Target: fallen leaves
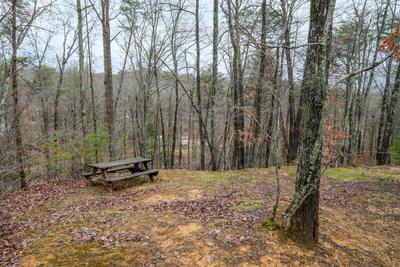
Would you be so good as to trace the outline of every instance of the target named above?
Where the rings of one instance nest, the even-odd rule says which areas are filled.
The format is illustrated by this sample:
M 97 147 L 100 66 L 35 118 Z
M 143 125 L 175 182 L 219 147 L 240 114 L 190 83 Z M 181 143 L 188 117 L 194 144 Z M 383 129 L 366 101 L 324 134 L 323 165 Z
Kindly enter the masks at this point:
M 85 220 L 90 217 L 90 212 L 97 212 L 103 209 L 114 206 L 119 206 L 136 201 L 137 199 L 154 191 L 154 187 L 148 187 L 143 189 L 130 190 L 121 194 L 100 196 L 96 198 L 86 199 L 80 202 L 75 202 L 68 204 L 63 204 L 63 199 L 70 195 L 79 194 L 78 191 L 87 186 L 87 182 L 83 180 L 71 180 L 57 179 L 50 182 L 31 186 L 18 192 L 6 194 L 1 197 L 2 207 L 0 211 L 0 264 L 9 265 L 16 265 L 21 254 L 24 240 L 20 239 L 17 234 L 21 232 L 49 227 L 53 225 L 66 224 L 78 220 Z M 15 220 L 17 216 L 35 208 L 49 201 L 60 201 L 63 205 L 55 210 L 50 212 L 45 216 L 33 216 L 21 222 Z M 109 237 L 110 242 L 103 241 L 104 244 L 115 244 L 126 237 L 113 238 Z
M 94 242 L 99 241 L 103 248 L 113 248 L 124 245 L 128 242 L 138 242 L 148 240 L 150 238 L 143 233 L 139 232 L 125 232 L 107 231 L 103 233 L 97 231 L 93 228 L 87 227 L 82 227 L 74 231 L 71 234 L 73 241 L 78 242 Z
M 167 202 L 162 202 L 155 204 L 149 205 L 148 208 L 157 212 L 172 211 L 195 219 L 199 219 L 205 222 L 216 221 L 222 221 L 229 225 L 255 221 L 256 217 L 249 213 L 236 212 L 232 208 L 233 201 L 237 197 L 237 193 L 232 195 L 215 197 L 204 197 L 198 200 L 184 201 L 179 200 Z

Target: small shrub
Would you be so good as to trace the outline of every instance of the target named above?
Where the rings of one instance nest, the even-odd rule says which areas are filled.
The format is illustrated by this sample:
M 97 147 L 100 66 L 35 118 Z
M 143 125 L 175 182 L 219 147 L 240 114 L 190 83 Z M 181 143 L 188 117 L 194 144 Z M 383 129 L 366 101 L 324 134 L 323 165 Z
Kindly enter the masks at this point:
M 80 151 L 81 157 L 84 161 L 85 162 L 94 162 L 96 159 L 96 153 L 100 156 L 106 152 L 107 150 L 108 139 L 108 135 L 106 132 L 102 131 L 101 132 L 95 133 L 89 133 L 84 136 L 80 143 Z
M 394 139 L 392 144 L 389 149 L 389 151 L 392 163 L 399 164 L 400 164 L 400 135 L 395 138 Z
M 280 226 L 277 222 L 270 220 L 266 220 L 262 222 L 262 227 L 270 231 L 276 230 L 280 228 Z

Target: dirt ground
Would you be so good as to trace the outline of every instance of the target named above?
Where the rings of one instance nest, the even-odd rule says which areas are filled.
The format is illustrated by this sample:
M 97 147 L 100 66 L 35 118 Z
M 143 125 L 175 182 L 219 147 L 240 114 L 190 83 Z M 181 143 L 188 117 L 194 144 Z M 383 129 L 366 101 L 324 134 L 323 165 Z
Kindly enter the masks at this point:
M 321 187 L 320 230 L 319 243 L 314 247 L 302 247 L 280 238 L 279 230 L 268 230 L 261 225 L 269 217 L 274 200 L 275 178 L 273 169 L 252 169 L 219 173 L 179 170 L 161 170 L 158 181 L 151 183 L 146 179 L 138 180 L 135 184 L 125 189 L 109 192 L 102 186 L 92 186 L 83 181 L 60 180 L 32 186 L 26 190 L 1 196 L 0 223 L 0 264 L 7 266 L 400 266 L 400 168 L 392 167 L 331 170 L 324 173 Z M 278 222 L 293 193 L 295 171 L 293 167 L 282 168 L 282 193 L 277 217 Z

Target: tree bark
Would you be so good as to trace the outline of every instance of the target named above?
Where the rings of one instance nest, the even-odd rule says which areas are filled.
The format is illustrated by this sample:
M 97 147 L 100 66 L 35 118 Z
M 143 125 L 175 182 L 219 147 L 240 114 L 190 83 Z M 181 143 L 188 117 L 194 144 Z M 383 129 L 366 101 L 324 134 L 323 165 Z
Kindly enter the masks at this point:
M 379 123 L 378 137 L 377 142 L 377 148 L 376 161 L 378 165 L 382 165 L 385 164 L 385 160 L 386 160 L 383 154 L 382 147 L 383 138 L 385 130 L 386 121 L 388 104 L 389 103 L 390 89 L 390 81 L 392 65 L 392 60 L 390 60 L 388 64 L 388 67 L 386 75 L 386 80 L 383 94 L 382 98 L 381 111 Z
M 267 4 L 266 0 L 263 0 L 261 7 L 261 16 L 262 21 L 261 28 L 260 45 L 258 77 L 256 85 L 255 99 L 254 100 L 255 123 L 253 123 L 254 135 L 254 143 L 252 144 L 251 155 L 251 160 L 254 164 L 255 155 L 256 144 L 257 146 L 260 131 L 261 115 L 261 106 L 263 91 L 263 87 L 265 75 L 266 59 L 266 37 L 267 33 L 266 22 L 267 17 L 266 14 L 266 8 Z
M 102 0 L 102 26 L 103 46 L 104 68 L 104 81 L 105 95 L 104 93 L 105 101 L 105 107 L 106 115 L 105 119 L 107 126 L 109 138 L 109 155 L 112 160 L 115 156 L 114 143 L 115 138 L 114 121 L 113 96 L 112 72 L 111 51 L 110 29 L 109 12 L 109 0 Z
M 83 138 L 86 134 L 86 123 L 85 104 L 86 100 L 85 99 L 85 91 L 83 85 L 84 63 L 84 59 L 83 36 L 83 26 L 82 17 L 81 0 L 76 0 L 77 7 L 78 37 L 78 49 L 79 63 L 78 80 L 78 84 L 80 95 L 80 118 L 82 134 Z
M 237 0 L 235 3 L 235 10 L 232 12 L 231 0 L 227 1 L 228 7 L 228 19 L 230 38 L 231 44 L 233 49 L 232 70 L 232 87 L 234 110 L 233 127 L 234 125 L 233 163 L 233 167 L 237 169 L 243 169 L 244 167 L 245 157 L 244 144 L 241 139 L 242 139 L 242 134 L 244 131 L 244 114 L 243 107 L 244 103 L 243 94 L 243 86 L 241 66 L 240 39 L 238 35 L 239 11 L 239 4 Z M 232 22 L 232 17 L 234 18 Z
M 18 47 L 17 42 L 17 14 L 18 0 L 13 0 L 12 2 L 12 13 L 11 38 L 12 52 L 11 69 L 10 71 L 12 87 L 13 110 L 14 120 L 13 122 L 15 138 L 16 150 L 16 159 L 18 166 L 18 170 L 21 188 L 27 187 L 23 158 L 23 145 L 21 125 L 21 117 L 20 110 L 18 89 L 17 74 L 17 51 Z
M 217 155 L 218 148 L 216 140 L 215 117 L 215 101 L 217 88 L 218 76 L 218 41 L 219 41 L 218 37 L 219 33 L 218 22 L 218 0 L 214 0 L 213 3 L 213 45 L 212 56 L 213 54 L 212 63 L 212 71 L 211 94 L 211 117 L 210 121 L 211 133 L 211 167 L 214 172 L 218 169 L 217 162 L 218 162 Z
M 289 144 L 287 156 L 287 162 L 288 164 L 292 161 L 297 157 L 297 153 L 296 140 L 299 138 L 294 134 L 296 133 L 295 128 L 295 112 L 294 89 L 294 79 L 292 57 L 291 50 L 285 47 L 285 54 L 287 70 L 288 80 L 289 85 L 288 104 L 289 133 Z M 290 40 L 291 12 L 291 8 L 288 10 L 286 1 L 281 0 L 281 4 L 282 8 L 284 21 L 283 20 L 284 28 L 284 41 L 286 47 L 290 47 Z
M 315 0 L 311 0 L 310 7 L 310 21 L 309 28 L 308 43 L 325 43 L 325 44 L 309 46 L 307 50 L 306 61 L 304 71 L 302 88 L 304 100 L 303 113 L 301 124 L 300 145 L 298 155 L 298 160 L 295 191 L 293 198 L 283 217 L 283 232 L 285 236 L 301 243 L 315 243 L 318 239 L 318 213 L 319 209 L 321 152 L 322 152 L 322 113 L 326 96 L 328 61 L 329 42 L 330 38 L 326 28 L 326 23 L 331 23 L 335 1 L 326 0 L 322 1 Z
M 400 63 L 397 69 L 395 81 L 392 92 L 389 105 L 387 108 L 386 123 L 382 141 L 381 148 L 379 152 L 380 156 L 378 163 L 379 165 L 388 164 L 390 163 L 390 155 L 388 152 L 391 142 L 394 130 L 395 113 L 398 108 L 400 97 Z
M 205 169 L 205 142 L 203 124 L 202 108 L 201 99 L 201 87 L 200 64 L 200 39 L 199 30 L 200 32 L 199 23 L 199 0 L 196 0 L 195 21 L 196 27 L 195 31 L 196 39 L 196 86 L 197 102 L 199 113 L 198 111 L 199 123 L 199 128 L 200 150 L 200 169 Z

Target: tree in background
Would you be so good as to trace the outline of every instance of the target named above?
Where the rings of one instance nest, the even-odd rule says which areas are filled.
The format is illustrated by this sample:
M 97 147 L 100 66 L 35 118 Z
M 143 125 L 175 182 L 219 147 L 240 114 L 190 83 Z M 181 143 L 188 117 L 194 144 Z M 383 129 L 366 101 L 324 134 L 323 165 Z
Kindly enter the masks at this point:
M 10 83 L 12 84 L 13 112 L 14 118 L 13 125 L 15 137 L 16 151 L 16 160 L 18 164 L 18 171 L 20 179 L 20 184 L 22 188 L 26 187 L 26 176 L 24 168 L 23 155 L 23 145 L 21 123 L 21 110 L 19 100 L 18 86 L 17 77 L 17 51 L 18 47 L 17 38 L 17 15 L 18 1 L 14 0 L 12 2 L 12 8 L 11 31 L 11 37 L 12 53 L 10 77 L 12 82 Z
M 109 0 L 102 0 L 101 3 L 102 10 L 101 17 L 103 44 L 104 70 L 104 84 L 105 110 L 106 114 L 105 118 L 107 126 L 109 137 L 109 153 L 111 160 L 115 155 L 114 145 L 115 145 L 114 113 L 113 90 L 112 71 L 111 50 L 110 27 L 110 17 L 109 19 L 110 9 L 109 11 L 110 5 Z
M 380 145 L 378 148 L 377 159 L 377 163 L 381 165 L 390 163 L 390 159 L 388 151 L 389 149 L 394 130 L 394 126 L 395 112 L 399 109 L 400 99 L 400 64 L 398 64 L 395 81 L 393 87 L 390 98 L 388 96 L 386 90 L 385 90 L 382 102 L 382 106 L 386 107 L 382 111 L 386 116 L 381 117 L 381 120 L 386 119 L 383 123 L 384 124 L 382 137 Z M 386 49 L 390 51 L 396 55 L 398 61 L 400 61 L 400 45 L 398 42 L 398 38 L 400 38 L 400 22 L 399 22 L 395 31 L 387 36 L 382 43 L 381 48 Z M 378 138 L 378 142 L 380 141 Z

